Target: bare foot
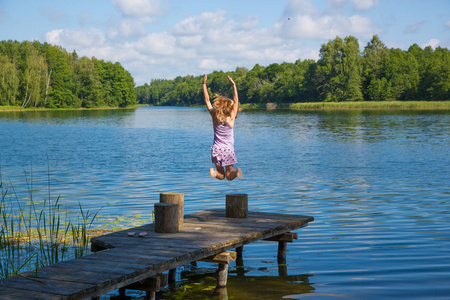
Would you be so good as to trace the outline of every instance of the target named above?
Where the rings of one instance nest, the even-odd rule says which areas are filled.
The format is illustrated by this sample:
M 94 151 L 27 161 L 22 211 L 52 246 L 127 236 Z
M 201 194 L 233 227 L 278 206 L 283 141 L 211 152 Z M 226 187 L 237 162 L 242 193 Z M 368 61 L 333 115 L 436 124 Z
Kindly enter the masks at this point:
M 238 178 L 242 178 L 242 173 L 240 168 L 239 167 L 236 169 L 237 175 Z
M 210 176 L 214 178 L 216 177 L 216 170 L 215 172 L 214 168 L 210 168 Z

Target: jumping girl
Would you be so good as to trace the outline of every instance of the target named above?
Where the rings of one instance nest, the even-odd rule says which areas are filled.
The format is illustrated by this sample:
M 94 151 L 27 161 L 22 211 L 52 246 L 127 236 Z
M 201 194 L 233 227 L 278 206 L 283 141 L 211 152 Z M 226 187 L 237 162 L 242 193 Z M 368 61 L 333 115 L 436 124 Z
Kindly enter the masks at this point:
M 231 181 L 237 177 L 242 178 L 241 168 L 233 169 L 233 165 L 237 162 L 234 147 L 234 139 L 233 126 L 239 110 L 239 103 L 236 85 L 230 76 L 227 77 L 233 87 L 233 100 L 232 100 L 216 94 L 213 104 L 211 104 L 206 84 L 207 79 L 207 75 L 205 75 L 203 81 L 203 88 L 205 104 L 212 118 L 214 130 L 214 143 L 211 149 L 211 158 L 217 169 L 211 168 L 210 171 L 210 175 L 220 180 L 226 179 Z

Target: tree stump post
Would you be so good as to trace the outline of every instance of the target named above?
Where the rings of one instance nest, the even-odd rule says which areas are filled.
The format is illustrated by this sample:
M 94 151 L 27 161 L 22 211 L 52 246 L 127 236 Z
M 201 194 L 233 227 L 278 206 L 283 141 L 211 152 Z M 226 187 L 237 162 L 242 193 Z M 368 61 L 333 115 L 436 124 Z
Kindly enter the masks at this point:
M 222 287 L 226 287 L 227 283 L 228 269 L 229 264 L 223 263 L 219 263 L 217 282 L 217 287 L 221 288 Z
M 183 193 L 169 192 L 163 192 L 161 193 L 160 194 L 160 203 L 171 203 L 178 204 L 179 206 L 179 220 L 180 218 L 179 224 L 180 228 L 182 228 L 184 224 L 184 195 Z
M 226 197 L 226 217 L 231 218 L 246 218 L 248 215 L 248 195 L 246 194 L 227 194 Z
M 174 233 L 179 232 L 179 211 L 178 204 L 170 203 L 154 203 L 155 220 L 154 224 L 155 232 L 160 233 Z

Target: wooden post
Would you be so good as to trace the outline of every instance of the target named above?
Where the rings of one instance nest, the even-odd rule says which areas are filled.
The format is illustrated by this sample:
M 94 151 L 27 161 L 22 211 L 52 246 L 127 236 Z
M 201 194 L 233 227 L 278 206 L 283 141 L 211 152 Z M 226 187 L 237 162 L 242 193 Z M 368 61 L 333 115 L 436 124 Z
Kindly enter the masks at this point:
M 176 268 L 172 269 L 170 269 L 168 275 L 168 280 L 169 284 L 175 283 L 176 279 Z
M 162 233 L 175 233 L 179 231 L 179 215 L 178 204 L 168 203 L 154 203 L 155 220 L 154 224 L 155 232 Z
M 217 287 L 226 287 L 227 283 L 228 268 L 229 264 L 223 263 L 219 263 L 219 270 L 217 280 Z
M 238 259 L 242 260 L 243 258 L 243 246 L 239 246 L 241 247 L 237 247 L 235 250 L 237 254 L 237 259 Z
M 146 291 L 146 300 L 156 300 L 156 292 L 152 291 Z
M 281 241 L 279 241 L 278 248 L 278 255 L 277 257 L 278 261 L 286 261 L 287 246 L 287 242 Z
M 236 268 L 237 276 L 239 277 L 243 277 L 245 276 L 245 272 L 243 258 L 243 246 L 241 246 L 236 248 L 237 257 L 236 262 Z
M 179 224 L 180 228 L 182 228 L 184 223 L 184 195 L 183 193 L 169 192 L 163 192 L 161 193 L 160 194 L 160 203 L 171 203 L 178 204 L 179 206 L 179 220 L 180 218 Z
M 226 197 L 226 217 L 233 218 L 246 218 L 248 215 L 248 195 L 246 194 L 227 194 Z

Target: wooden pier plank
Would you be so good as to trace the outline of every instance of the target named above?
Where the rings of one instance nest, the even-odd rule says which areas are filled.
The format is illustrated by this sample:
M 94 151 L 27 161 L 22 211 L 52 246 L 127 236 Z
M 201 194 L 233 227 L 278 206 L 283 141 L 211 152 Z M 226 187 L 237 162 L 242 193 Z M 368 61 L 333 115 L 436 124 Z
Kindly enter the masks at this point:
M 20 298 L 20 289 L 25 294 L 36 291 L 36 295 L 51 295 L 47 299 L 89 299 L 103 294 L 115 289 L 124 287 L 134 283 L 189 263 L 217 255 L 225 251 L 245 245 L 256 241 L 274 237 L 305 226 L 314 219 L 308 216 L 289 215 L 257 212 L 248 212 L 248 218 L 225 218 L 225 210 L 217 209 L 199 212 L 185 216 L 183 229 L 176 233 L 155 233 L 153 224 L 149 224 L 130 229 L 112 233 L 92 239 L 93 249 L 109 249 L 69 261 L 39 269 L 37 281 L 17 276 L 2 282 L 4 288 L 0 294 L 1 299 L 13 299 Z M 128 237 L 128 231 L 135 231 L 137 236 L 140 231 L 147 231 L 147 237 Z M 31 271 L 23 274 L 32 278 L 36 272 Z M 26 288 L 22 288 L 26 280 Z M 1 295 L 10 295 L 6 298 Z
M 21 288 L 6 287 L 2 286 L 0 288 L 0 299 L 5 300 L 29 299 L 42 300 L 50 300 L 69 299 L 68 296 L 55 295 L 55 294 L 39 292 L 34 290 L 25 290 Z
M 46 293 L 53 294 L 59 297 L 58 299 L 68 297 L 78 299 L 82 298 L 89 294 L 95 294 L 97 289 L 95 285 L 81 283 L 71 282 L 41 278 L 36 279 L 34 278 L 29 278 L 22 276 L 15 276 L 3 280 L 2 285 L 13 288 L 26 290 L 31 291 L 36 291 L 40 293 Z

